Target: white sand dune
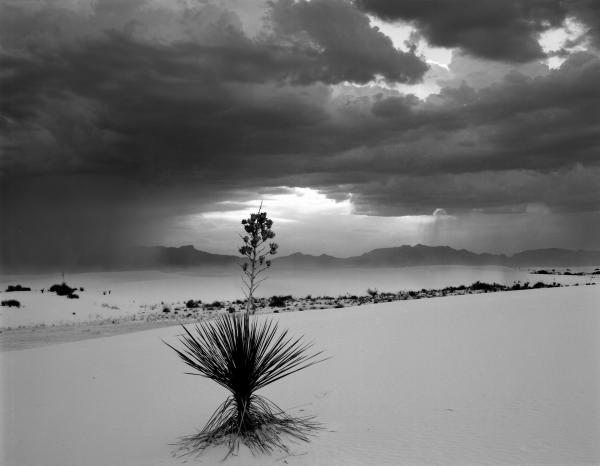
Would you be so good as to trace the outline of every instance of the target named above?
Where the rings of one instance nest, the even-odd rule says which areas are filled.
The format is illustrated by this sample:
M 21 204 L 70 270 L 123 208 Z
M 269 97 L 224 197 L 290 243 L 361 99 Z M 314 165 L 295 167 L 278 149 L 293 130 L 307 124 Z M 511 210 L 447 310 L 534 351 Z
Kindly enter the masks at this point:
M 295 334 L 303 334 L 333 358 L 265 388 L 263 394 L 294 414 L 315 414 L 325 427 L 309 444 L 292 444 L 289 457 L 283 453 L 254 457 L 244 448 L 225 465 L 274 464 L 319 465 L 418 465 L 544 464 L 567 465 L 600 464 L 600 286 L 448 297 L 324 311 L 308 311 L 271 316 Z M 161 341 L 176 342 L 177 326 L 121 336 L 1 353 L 2 383 L 2 464 L 7 466 L 60 465 L 175 465 L 183 462 L 170 456 L 172 441 L 199 428 L 227 394 L 210 380 L 183 374 L 187 369 Z M 197 461 L 201 464 L 217 464 L 226 453 L 225 447 L 207 450 Z

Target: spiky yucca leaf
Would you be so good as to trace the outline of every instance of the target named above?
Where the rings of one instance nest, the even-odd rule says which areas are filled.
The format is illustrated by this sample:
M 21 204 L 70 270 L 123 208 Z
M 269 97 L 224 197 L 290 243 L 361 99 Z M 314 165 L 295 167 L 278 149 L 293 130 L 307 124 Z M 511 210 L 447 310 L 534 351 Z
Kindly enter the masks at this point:
M 291 338 L 286 330 L 279 332 L 277 323 L 270 320 L 259 320 L 246 314 L 228 315 L 196 325 L 194 334 L 184 326 L 184 334 L 180 336 L 182 350 L 169 345 L 185 363 L 195 370 L 192 374 L 204 376 L 216 382 L 231 392 L 231 396 L 217 409 L 201 433 L 184 438 L 180 443 L 180 453 L 200 452 L 210 444 L 229 442 L 230 453 L 236 449 L 241 441 L 254 451 L 268 452 L 275 446 L 285 449 L 279 434 L 287 434 L 304 441 L 308 440 L 307 434 L 319 426 L 310 418 L 295 418 L 288 415 L 266 398 L 254 394 L 258 389 L 324 360 L 318 358 L 323 352 L 309 353 L 312 344 L 303 342 L 301 338 Z

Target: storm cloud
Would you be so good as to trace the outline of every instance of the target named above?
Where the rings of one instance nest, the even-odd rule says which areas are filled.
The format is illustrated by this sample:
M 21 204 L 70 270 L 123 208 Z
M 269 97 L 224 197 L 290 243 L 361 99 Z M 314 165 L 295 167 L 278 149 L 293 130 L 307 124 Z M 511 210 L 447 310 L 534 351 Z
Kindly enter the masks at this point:
M 365 11 L 385 18 L 411 20 L 430 43 L 461 48 L 454 55 L 457 65 L 464 51 L 496 60 L 520 62 L 542 57 L 534 34 L 563 20 L 567 11 L 593 11 L 592 4 L 540 2 L 511 2 L 501 16 L 494 8 L 499 2 L 486 2 L 459 17 L 460 9 L 421 9 L 416 2 L 275 1 L 263 10 L 264 23 L 250 36 L 238 14 L 221 5 L 206 3 L 178 8 L 141 1 L 132 2 L 95 2 L 80 11 L 49 4 L 43 8 L 9 2 L 3 5 L 0 58 L 0 86 L 2 249 L 4 257 L 18 245 L 32 243 L 40 230 L 46 231 L 44 247 L 72 251 L 119 242 L 142 243 L 150 237 L 160 239 L 161 227 L 175 218 L 212 209 L 217 201 L 237 201 L 286 186 L 315 188 L 333 199 L 351 199 L 356 213 L 387 216 L 430 213 L 441 207 L 451 214 L 463 212 L 526 211 L 527 206 L 540 204 L 557 213 L 595 212 L 600 209 L 600 90 L 600 61 L 596 49 L 571 54 L 557 70 L 540 64 L 534 73 L 520 66 L 503 68 L 490 82 L 473 83 L 467 75 L 439 81 L 439 91 L 423 99 L 394 87 L 424 80 L 429 66 L 413 46 L 400 49 L 371 23 Z M 489 31 L 485 40 L 469 30 Z M 507 27 L 518 16 L 520 26 Z
M 483 0 L 475 2 L 470 0 L 449 1 L 445 0 L 409 1 L 379 0 L 357 0 L 357 4 L 361 9 L 387 21 L 402 21 L 412 23 L 429 43 L 436 46 L 461 49 L 465 52 L 481 58 L 511 62 L 525 62 L 544 57 L 545 53 L 539 43 L 539 33 L 561 26 L 567 17 L 573 17 L 586 25 L 586 35 L 598 44 L 600 39 L 600 8 L 594 0 L 511 0 L 507 1 Z

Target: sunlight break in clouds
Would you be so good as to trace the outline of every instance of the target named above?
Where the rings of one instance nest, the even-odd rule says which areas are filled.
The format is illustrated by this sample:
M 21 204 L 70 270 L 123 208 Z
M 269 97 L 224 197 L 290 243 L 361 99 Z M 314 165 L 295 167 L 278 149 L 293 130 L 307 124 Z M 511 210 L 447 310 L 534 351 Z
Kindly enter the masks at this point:
M 561 27 L 551 29 L 540 34 L 539 41 L 542 48 L 549 56 L 545 63 L 552 69 L 558 69 L 570 55 L 576 52 L 585 51 L 589 45 L 589 41 L 585 36 L 586 29 L 584 25 L 573 18 L 567 18 Z
M 423 242 L 423 238 L 435 241 L 439 239 L 440 225 L 455 219 L 442 209 L 438 209 L 430 215 L 384 216 L 371 216 L 354 214 L 351 201 L 352 197 L 349 193 L 348 198 L 340 201 L 332 200 L 317 190 L 309 188 L 282 188 L 287 192 L 262 195 L 263 208 L 275 222 L 275 230 L 281 242 L 281 251 L 283 255 L 300 251 L 310 254 L 328 254 L 342 256 L 349 256 L 363 253 L 370 249 Z M 233 253 L 230 246 L 236 237 L 237 226 L 241 220 L 259 208 L 261 198 L 248 201 L 240 202 L 229 201 L 218 203 L 223 209 L 185 217 L 181 222 L 178 231 L 173 233 L 172 237 L 179 237 L 178 244 L 194 244 L 199 248 L 228 254 Z M 210 235 L 199 239 L 197 235 L 197 231 L 211 231 Z
M 212 220 L 237 220 L 247 216 L 249 212 L 257 211 L 262 201 L 263 210 L 267 210 L 273 220 L 281 223 L 290 222 L 297 222 L 310 216 L 331 215 L 350 215 L 352 210 L 351 194 L 348 194 L 348 199 L 341 201 L 332 200 L 316 190 L 309 188 L 293 187 L 295 188 L 283 188 L 289 192 L 277 194 L 267 194 L 258 199 L 240 202 L 226 201 L 217 204 L 223 207 L 223 211 L 213 211 L 200 214 L 201 217 Z M 243 209 L 230 210 L 226 208 L 229 206 L 241 206 Z

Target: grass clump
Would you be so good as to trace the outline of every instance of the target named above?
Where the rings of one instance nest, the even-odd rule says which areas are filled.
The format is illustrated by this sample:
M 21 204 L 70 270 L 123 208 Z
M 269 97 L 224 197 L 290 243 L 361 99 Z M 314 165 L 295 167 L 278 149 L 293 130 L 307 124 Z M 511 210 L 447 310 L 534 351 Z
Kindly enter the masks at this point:
M 228 456 L 239 449 L 240 443 L 244 444 L 254 453 L 270 453 L 276 446 L 287 451 L 281 435 L 287 435 L 299 440 L 308 441 L 310 433 L 320 427 L 313 417 L 294 417 L 287 414 L 274 403 L 256 392 L 265 386 L 322 361 L 318 358 L 321 352 L 311 353 L 312 344 L 303 342 L 302 338 L 289 337 L 287 331 L 278 331 L 278 324 L 266 319 L 260 320 L 246 313 L 225 315 L 213 321 L 207 321 L 196 325 L 193 331 L 183 327 L 185 333 L 180 336 L 181 350 L 169 345 L 185 363 L 194 369 L 194 374 L 209 378 L 228 390 L 231 394 L 216 410 L 200 432 L 183 438 L 178 443 L 177 455 L 199 454 L 210 445 L 228 444 L 229 448 Z

